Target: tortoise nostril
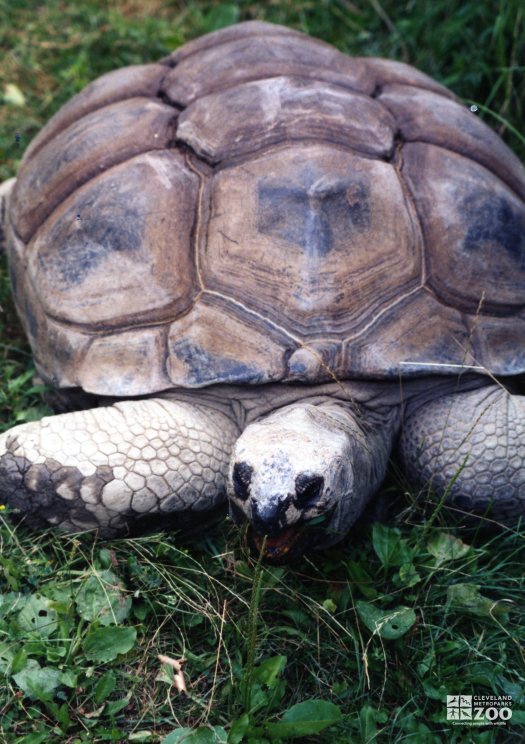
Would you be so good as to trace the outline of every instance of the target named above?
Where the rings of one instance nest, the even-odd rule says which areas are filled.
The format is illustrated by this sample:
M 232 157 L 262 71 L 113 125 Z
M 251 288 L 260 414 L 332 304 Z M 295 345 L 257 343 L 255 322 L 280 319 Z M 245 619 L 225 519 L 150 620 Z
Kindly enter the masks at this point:
M 245 462 L 237 462 L 233 468 L 232 479 L 234 494 L 240 499 L 244 501 L 248 498 L 251 481 L 253 472 L 253 468 Z
M 256 532 L 262 535 L 266 534 L 270 537 L 278 535 L 286 526 L 285 511 L 289 502 L 287 498 L 281 500 L 277 500 L 271 504 L 265 504 L 263 507 L 254 500 L 252 500 L 252 515 L 251 522 Z
M 320 498 L 323 492 L 324 484 L 324 478 L 321 476 L 303 473 L 298 475 L 295 481 L 295 499 L 301 506 L 310 505 L 314 505 Z

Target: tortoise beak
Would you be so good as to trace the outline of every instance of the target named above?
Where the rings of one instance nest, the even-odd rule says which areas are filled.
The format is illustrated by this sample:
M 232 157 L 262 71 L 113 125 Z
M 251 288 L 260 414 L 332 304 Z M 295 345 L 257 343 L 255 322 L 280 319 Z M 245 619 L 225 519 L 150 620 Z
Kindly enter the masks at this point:
M 278 534 L 266 535 L 266 542 L 264 547 L 263 560 L 267 563 L 278 565 L 291 562 L 300 557 L 307 551 L 314 548 L 326 539 L 326 526 L 330 522 L 335 506 L 323 515 L 306 522 L 300 522 L 281 530 Z M 250 525 L 248 531 L 248 541 L 250 549 L 254 554 L 259 555 L 263 545 L 264 536 Z
M 289 527 L 284 530 L 277 536 L 266 536 L 266 542 L 264 546 L 263 558 L 265 562 L 278 565 L 289 561 L 303 553 L 308 546 L 305 540 L 305 524 Z M 251 526 L 248 531 L 248 542 L 253 553 L 260 554 L 263 544 L 264 536 L 258 533 Z

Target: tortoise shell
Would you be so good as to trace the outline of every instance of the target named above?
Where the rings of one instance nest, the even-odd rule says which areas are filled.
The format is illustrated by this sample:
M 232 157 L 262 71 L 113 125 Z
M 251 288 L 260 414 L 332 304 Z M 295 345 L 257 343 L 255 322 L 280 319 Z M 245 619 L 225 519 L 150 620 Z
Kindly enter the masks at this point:
M 442 86 L 408 65 L 376 58 L 352 58 L 299 32 L 267 23 L 247 22 L 213 33 L 187 44 L 158 63 L 120 69 L 96 79 L 52 118 L 26 151 L 10 205 L 8 238 L 14 295 L 41 373 L 59 387 L 79 386 L 94 393 L 119 396 L 151 393 L 176 386 L 196 387 L 217 383 L 316 382 L 353 377 L 380 378 L 456 372 L 461 364 L 502 376 L 525 371 L 525 170 L 497 135 Z

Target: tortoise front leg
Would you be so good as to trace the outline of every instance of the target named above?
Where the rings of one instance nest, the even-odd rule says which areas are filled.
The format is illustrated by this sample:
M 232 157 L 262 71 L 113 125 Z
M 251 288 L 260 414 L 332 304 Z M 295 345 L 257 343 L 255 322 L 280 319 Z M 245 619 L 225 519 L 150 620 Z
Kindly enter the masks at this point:
M 444 395 L 418 408 L 416 401 L 414 410 L 405 417 L 401 441 L 401 451 L 409 479 L 420 487 L 430 485 L 438 496 L 446 496 L 446 501 L 459 510 L 509 524 L 517 522 L 520 516 L 525 518 L 525 397 L 511 394 L 495 383 L 473 391 Z
M 111 406 L 63 414 L 14 427 L 0 437 L 0 503 L 8 504 L 24 515 L 26 524 L 37 527 L 55 525 L 69 531 L 97 529 L 105 537 L 121 534 L 156 515 L 175 525 L 174 513 L 203 512 L 212 509 L 225 500 L 225 485 L 231 450 L 239 432 L 236 424 L 224 414 L 203 404 L 160 398 L 119 402 Z

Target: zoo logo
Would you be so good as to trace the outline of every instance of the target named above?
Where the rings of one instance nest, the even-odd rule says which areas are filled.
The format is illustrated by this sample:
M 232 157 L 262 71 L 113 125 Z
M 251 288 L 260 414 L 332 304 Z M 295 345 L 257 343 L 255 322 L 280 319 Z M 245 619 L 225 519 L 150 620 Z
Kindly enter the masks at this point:
M 480 696 L 464 695 L 447 695 L 446 706 L 446 719 L 456 725 L 469 725 L 473 726 L 486 725 L 505 725 L 512 716 L 512 699 L 510 695 L 504 696 L 484 695 Z

